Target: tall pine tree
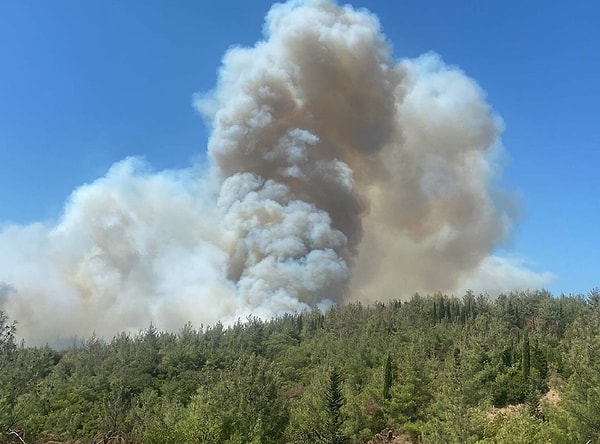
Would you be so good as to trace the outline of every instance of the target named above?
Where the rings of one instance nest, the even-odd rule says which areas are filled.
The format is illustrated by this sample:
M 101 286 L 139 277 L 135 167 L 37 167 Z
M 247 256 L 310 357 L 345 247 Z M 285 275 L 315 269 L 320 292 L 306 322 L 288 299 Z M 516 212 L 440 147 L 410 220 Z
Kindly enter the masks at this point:
M 337 369 L 333 368 L 329 373 L 328 388 L 326 395 L 326 402 L 327 422 L 325 432 L 320 438 L 321 442 L 325 444 L 343 444 L 347 442 L 347 438 L 342 432 L 343 418 L 341 410 L 344 403 L 344 398 L 342 392 L 342 380 L 341 375 Z

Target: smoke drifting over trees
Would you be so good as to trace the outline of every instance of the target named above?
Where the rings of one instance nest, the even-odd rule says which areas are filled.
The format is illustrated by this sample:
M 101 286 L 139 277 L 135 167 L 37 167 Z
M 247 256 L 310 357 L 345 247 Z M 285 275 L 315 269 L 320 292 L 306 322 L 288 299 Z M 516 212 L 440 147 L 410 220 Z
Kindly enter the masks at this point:
M 266 17 L 264 40 L 249 48 L 233 48 L 224 57 L 215 91 L 196 96 L 195 105 L 211 125 L 207 168 L 196 165 L 184 170 L 154 172 L 140 159 L 128 158 L 113 166 L 105 177 L 74 190 L 59 221 L 53 225 L 6 226 L 0 233 L 0 309 L 20 321 L 19 333 L 31 339 L 92 334 L 109 335 L 127 328 L 135 332 L 153 322 L 161 329 L 176 329 L 189 320 L 196 324 L 232 320 L 252 314 L 266 317 L 289 311 L 347 301 L 401 298 L 418 292 L 500 291 L 544 285 L 551 275 L 534 273 L 521 265 L 492 255 L 509 233 L 515 216 L 514 205 L 506 193 L 493 187 L 499 171 L 501 121 L 485 101 L 483 90 L 460 70 L 446 65 L 432 52 L 412 60 L 396 60 L 374 14 L 319 0 L 275 5 Z

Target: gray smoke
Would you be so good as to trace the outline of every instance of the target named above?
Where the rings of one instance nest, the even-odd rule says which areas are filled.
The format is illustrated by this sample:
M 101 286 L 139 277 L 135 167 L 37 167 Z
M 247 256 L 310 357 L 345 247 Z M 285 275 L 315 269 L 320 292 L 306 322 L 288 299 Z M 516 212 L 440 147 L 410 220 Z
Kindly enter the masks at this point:
M 514 217 L 513 204 L 492 185 L 499 172 L 501 122 L 485 101 L 481 88 L 458 69 L 447 66 L 433 53 L 415 59 L 395 61 L 375 15 L 324 0 L 276 4 L 266 16 L 265 39 L 251 48 L 234 48 L 225 55 L 215 92 L 196 96 L 195 104 L 210 123 L 212 131 L 208 146 L 209 168 L 192 167 L 179 171 L 152 172 L 140 159 L 129 158 L 113 166 L 105 177 L 74 191 L 59 222 L 53 225 L 8 226 L 0 234 L 0 308 L 19 323 L 20 334 L 34 340 L 95 333 L 108 337 L 118 331 L 137 331 L 153 322 L 160 329 L 176 329 L 188 321 L 198 324 L 232 320 L 252 314 L 264 317 L 343 301 L 400 298 L 419 292 L 476 290 L 497 291 L 543 285 L 552 276 L 533 273 L 520 263 L 491 255 L 509 234 Z

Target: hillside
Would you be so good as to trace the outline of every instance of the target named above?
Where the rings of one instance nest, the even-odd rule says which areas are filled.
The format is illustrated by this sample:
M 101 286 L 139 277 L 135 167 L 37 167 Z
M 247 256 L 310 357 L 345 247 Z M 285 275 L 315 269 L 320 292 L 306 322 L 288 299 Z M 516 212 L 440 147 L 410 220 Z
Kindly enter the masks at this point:
M 406 302 L 394 301 L 366 306 L 356 303 L 320 311 L 291 314 L 266 321 L 250 317 L 231 326 L 183 326 L 178 333 L 160 332 L 152 326 L 135 336 L 121 334 L 108 341 L 92 337 L 63 350 L 15 344 L 14 321 L 0 316 L 0 426 L 4 432 L 0 442 L 97 442 L 158 444 L 207 443 L 407 443 L 568 443 L 600 440 L 600 294 L 596 288 L 586 296 L 554 296 L 544 291 L 513 293 L 493 300 L 469 292 L 461 298 L 439 295 L 414 297 Z

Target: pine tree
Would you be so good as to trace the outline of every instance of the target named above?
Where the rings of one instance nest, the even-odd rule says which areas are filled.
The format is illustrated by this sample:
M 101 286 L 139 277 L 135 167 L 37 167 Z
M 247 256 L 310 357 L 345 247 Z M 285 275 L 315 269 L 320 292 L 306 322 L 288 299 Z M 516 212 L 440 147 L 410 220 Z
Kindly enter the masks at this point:
M 341 410 L 344 403 L 344 398 L 342 392 L 342 379 L 338 370 L 333 368 L 329 373 L 328 389 L 326 395 L 326 400 L 327 424 L 324 435 L 320 436 L 322 444 L 343 444 L 347 442 L 347 438 L 342 432 L 341 428 L 343 423 L 343 419 Z

